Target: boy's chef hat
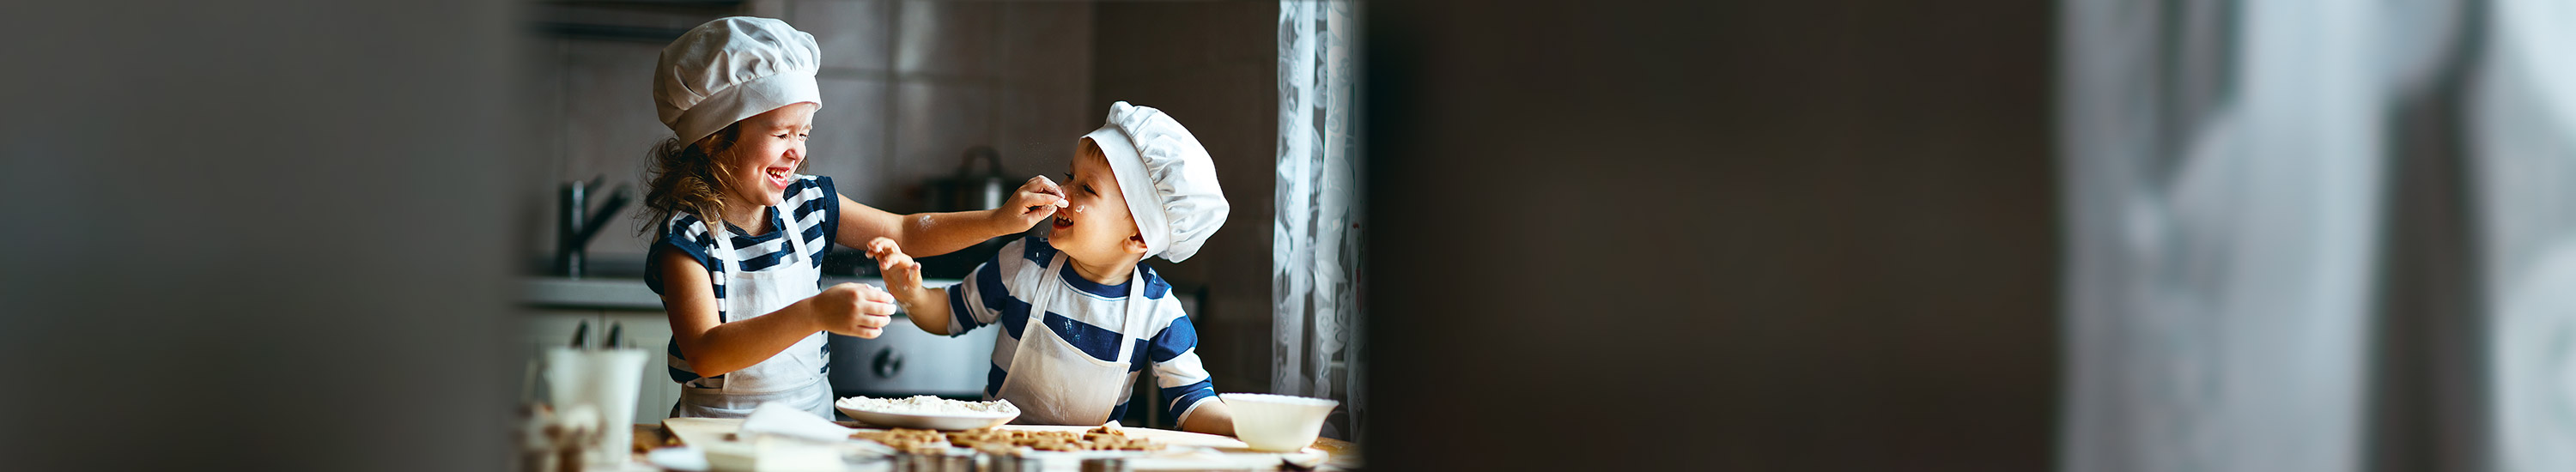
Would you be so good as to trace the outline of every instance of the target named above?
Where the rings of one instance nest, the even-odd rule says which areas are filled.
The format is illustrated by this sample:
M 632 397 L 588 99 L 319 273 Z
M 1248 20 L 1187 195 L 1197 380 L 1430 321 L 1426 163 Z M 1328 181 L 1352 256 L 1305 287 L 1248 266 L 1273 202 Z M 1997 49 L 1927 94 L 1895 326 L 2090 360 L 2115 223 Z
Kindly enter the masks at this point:
M 1104 126 L 1086 136 L 1104 152 L 1147 248 L 1146 259 L 1159 255 L 1176 263 L 1192 256 L 1223 223 L 1229 210 L 1213 169 L 1212 157 L 1187 129 L 1159 110 L 1122 101 L 1114 103 Z
M 694 27 L 661 51 L 652 87 L 659 117 L 683 143 L 693 143 L 740 120 L 791 104 L 810 102 L 821 104 L 815 75 L 820 62 L 818 45 L 812 36 L 776 19 L 728 16 Z

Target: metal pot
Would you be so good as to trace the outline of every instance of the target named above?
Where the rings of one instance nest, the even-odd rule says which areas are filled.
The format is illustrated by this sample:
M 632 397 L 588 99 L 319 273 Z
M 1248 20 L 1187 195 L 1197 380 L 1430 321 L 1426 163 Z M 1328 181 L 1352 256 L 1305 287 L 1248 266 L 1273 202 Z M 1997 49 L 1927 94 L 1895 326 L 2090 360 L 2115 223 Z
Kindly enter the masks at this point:
M 927 201 L 930 206 L 927 210 L 940 212 L 985 210 L 1001 206 L 1017 187 L 1001 167 L 997 150 L 991 147 L 978 145 L 965 150 L 956 173 L 948 178 L 934 180 L 924 187 L 930 190 Z M 948 254 L 926 257 L 915 255 L 926 278 L 964 278 L 975 266 L 988 260 L 1004 245 L 1021 236 L 1014 234 L 994 238 Z
M 991 147 L 978 145 L 966 150 L 955 173 L 947 178 L 935 179 L 927 186 L 930 194 L 926 200 L 930 211 L 963 211 L 989 209 L 1000 205 L 1013 189 L 1006 174 L 1001 167 L 997 150 Z

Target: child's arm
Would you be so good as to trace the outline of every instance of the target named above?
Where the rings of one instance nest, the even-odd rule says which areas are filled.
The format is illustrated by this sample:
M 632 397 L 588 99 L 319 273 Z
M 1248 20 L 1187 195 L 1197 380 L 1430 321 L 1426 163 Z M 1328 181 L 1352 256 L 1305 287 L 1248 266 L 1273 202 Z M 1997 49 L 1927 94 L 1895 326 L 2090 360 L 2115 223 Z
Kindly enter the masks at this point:
M 919 264 L 903 252 L 897 243 L 887 238 L 875 238 L 865 245 L 870 257 L 877 260 L 888 291 L 916 326 L 928 333 L 952 336 L 950 329 L 952 312 L 946 301 L 946 289 L 923 287 Z
M 824 331 L 865 338 L 878 337 L 894 309 L 890 295 L 862 285 L 843 283 L 767 315 L 726 323 L 720 321 L 718 305 L 705 266 L 692 257 L 677 250 L 665 247 L 655 250 L 665 290 L 662 296 L 675 342 L 689 362 L 690 370 L 703 377 L 712 377 L 745 368 L 771 358 L 814 332 Z
M 1216 396 L 1211 377 L 1197 353 L 1198 337 L 1194 326 L 1171 297 L 1157 300 L 1157 316 L 1170 320 L 1148 339 L 1143 353 L 1152 361 L 1155 384 L 1167 404 L 1156 407 L 1167 408 L 1181 430 L 1193 432 L 1231 436 L 1235 434 L 1230 409 Z
M 1234 426 L 1229 408 L 1219 398 L 1209 398 L 1196 408 L 1180 426 L 1182 431 L 1229 436 L 1235 436 Z
M 888 238 L 918 254 L 927 256 L 944 254 L 976 244 L 994 237 L 1023 231 L 1052 216 L 1055 210 L 1068 204 L 1058 186 L 1043 175 L 1032 178 L 1016 191 L 1003 206 L 989 210 L 942 213 L 895 214 L 863 205 L 838 194 L 840 223 L 835 241 L 855 249 L 867 250 L 864 243 L 879 238 Z

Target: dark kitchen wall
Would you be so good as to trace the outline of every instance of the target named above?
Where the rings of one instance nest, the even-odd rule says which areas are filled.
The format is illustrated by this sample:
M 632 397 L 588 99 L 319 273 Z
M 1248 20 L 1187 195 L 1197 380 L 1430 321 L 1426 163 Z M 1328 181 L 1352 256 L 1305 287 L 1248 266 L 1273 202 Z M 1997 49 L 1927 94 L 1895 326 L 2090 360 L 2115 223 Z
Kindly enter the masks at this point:
M 2052 5 L 2048 2 L 1828 2 L 1624 2 L 1505 4 L 1476 1 L 1375 2 L 1368 5 L 1367 151 L 1370 164 L 1370 304 L 1371 466 L 1400 470 L 1888 470 L 2035 471 L 2051 468 L 2058 365 L 2055 279 L 2059 265 L 2050 114 Z
M 1089 126 L 1098 127 L 1111 103 L 1119 101 L 1162 109 L 1190 130 L 1211 153 L 1222 188 L 1231 207 L 1227 221 L 1196 256 L 1179 265 L 1158 259 L 1150 263 L 1179 289 L 1207 288 L 1207 297 L 1194 315 L 1202 340 L 1200 352 L 1220 392 L 1267 392 L 1270 384 L 1271 333 L 1270 280 L 1277 132 L 1278 3 L 1259 1 L 1189 2 L 1102 2 L 1096 5 Z
M 0 241 L 0 311 L 0 358 L 11 359 L 11 375 L 45 385 L 0 393 L 12 407 L 0 436 L 7 471 L 139 470 L 390 471 L 507 470 L 517 449 L 514 382 L 526 366 L 510 342 L 518 328 L 508 277 L 519 229 L 508 224 L 514 201 L 493 190 L 524 187 L 529 151 L 515 58 L 526 51 L 512 1 L 367 2 L 301 1 L 152 2 L 13 2 L 1 40 L 0 100 L 13 112 L 0 120 Z

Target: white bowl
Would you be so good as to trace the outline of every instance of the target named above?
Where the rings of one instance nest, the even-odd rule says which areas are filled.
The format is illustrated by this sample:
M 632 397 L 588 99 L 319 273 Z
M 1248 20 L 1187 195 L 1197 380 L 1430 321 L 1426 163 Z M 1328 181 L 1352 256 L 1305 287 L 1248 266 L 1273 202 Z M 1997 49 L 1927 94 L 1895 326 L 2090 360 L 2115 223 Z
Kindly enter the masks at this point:
M 1249 393 L 1226 393 L 1218 395 L 1231 411 L 1237 437 L 1255 450 L 1279 452 L 1292 452 L 1301 450 L 1314 442 L 1326 417 L 1340 402 L 1333 400 L 1292 396 Z

